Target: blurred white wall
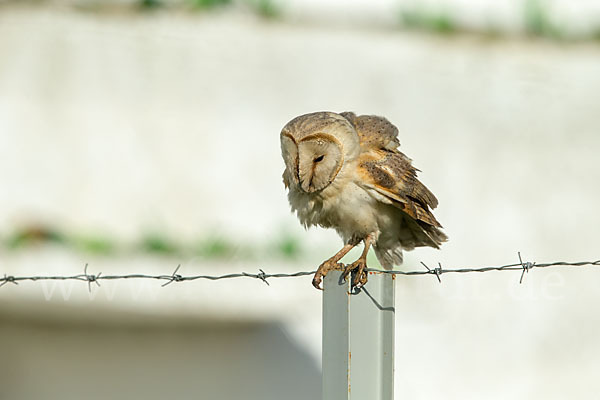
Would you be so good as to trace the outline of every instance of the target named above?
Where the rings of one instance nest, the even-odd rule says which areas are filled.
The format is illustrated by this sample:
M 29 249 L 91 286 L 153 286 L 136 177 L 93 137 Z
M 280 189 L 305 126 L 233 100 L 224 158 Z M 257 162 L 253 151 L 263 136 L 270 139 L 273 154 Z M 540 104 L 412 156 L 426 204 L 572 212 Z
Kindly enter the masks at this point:
M 240 14 L 136 14 L 98 15 L 62 9 L 4 9 L 0 14 L 0 230 L 7 232 L 22 222 L 42 220 L 74 231 L 97 230 L 128 240 L 149 229 L 158 229 L 184 239 L 209 231 L 245 240 L 267 240 L 285 229 L 301 237 L 312 256 L 293 265 L 267 259 L 223 266 L 200 260 L 91 260 L 95 271 L 170 271 L 181 261 L 185 271 L 311 270 L 340 244 L 334 233 L 320 230 L 305 233 L 288 210 L 281 175 L 278 132 L 295 115 L 317 110 L 352 111 L 385 115 L 400 128 L 401 147 L 422 171 L 420 176 L 441 200 L 436 214 L 451 238 L 441 251 L 421 249 L 406 256 L 405 269 L 420 268 L 418 261 L 447 266 L 477 266 L 515 262 L 518 249 L 531 261 L 598 259 L 597 242 L 600 169 L 596 163 L 600 140 L 597 110 L 600 99 L 600 50 L 595 43 L 565 44 L 539 40 L 496 40 L 475 36 L 436 36 L 361 29 L 317 27 L 263 21 Z M 499 273 L 482 276 L 443 276 L 442 286 L 432 277 L 398 279 L 397 394 L 414 398 L 593 398 L 600 388 L 595 378 L 600 354 L 596 341 L 600 325 L 592 306 L 599 300 L 596 270 L 562 270 L 529 272 L 523 285 L 518 285 L 519 274 Z M 85 308 L 131 309 L 144 313 L 177 311 L 193 319 L 226 307 L 228 317 L 241 308 L 283 319 L 290 335 L 317 361 L 319 352 L 319 296 L 306 279 L 266 286 L 261 282 L 186 285 L 181 292 L 171 286 L 157 301 L 105 301 L 89 298 L 83 284 L 71 301 Z M 2 254 L 0 273 L 79 273 L 90 256 L 42 250 Z M 39 283 L 3 286 L 0 299 L 5 304 L 47 302 Z M 62 300 L 57 294 L 50 303 L 60 309 Z M 104 284 L 99 293 L 112 289 Z

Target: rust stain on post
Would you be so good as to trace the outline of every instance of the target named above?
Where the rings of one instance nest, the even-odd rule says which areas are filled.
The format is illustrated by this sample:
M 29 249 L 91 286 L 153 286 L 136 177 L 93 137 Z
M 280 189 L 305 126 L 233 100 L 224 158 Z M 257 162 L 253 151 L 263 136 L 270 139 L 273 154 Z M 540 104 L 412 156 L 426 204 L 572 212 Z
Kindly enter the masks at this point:
M 348 351 L 348 371 L 347 375 L 348 379 L 348 393 L 352 392 L 351 391 L 351 357 L 351 351 Z

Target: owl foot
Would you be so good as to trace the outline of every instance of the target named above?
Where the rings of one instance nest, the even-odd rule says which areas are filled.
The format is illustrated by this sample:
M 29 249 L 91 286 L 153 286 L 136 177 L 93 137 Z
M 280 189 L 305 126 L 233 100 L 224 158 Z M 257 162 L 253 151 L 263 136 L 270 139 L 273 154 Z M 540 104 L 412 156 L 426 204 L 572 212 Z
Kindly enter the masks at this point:
M 356 261 L 354 263 L 347 265 L 342 275 L 342 279 L 345 281 L 347 277 L 351 272 L 353 277 L 352 284 L 352 288 L 360 288 L 364 286 L 367 282 L 367 273 L 366 269 L 367 267 L 366 263 L 366 259 L 361 257 Z
M 314 276 L 312 283 L 316 289 L 323 290 L 320 286 L 322 279 L 326 276 L 329 271 L 336 269 L 343 269 L 344 265 L 333 260 L 329 259 L 322 263 L 317 270 Z

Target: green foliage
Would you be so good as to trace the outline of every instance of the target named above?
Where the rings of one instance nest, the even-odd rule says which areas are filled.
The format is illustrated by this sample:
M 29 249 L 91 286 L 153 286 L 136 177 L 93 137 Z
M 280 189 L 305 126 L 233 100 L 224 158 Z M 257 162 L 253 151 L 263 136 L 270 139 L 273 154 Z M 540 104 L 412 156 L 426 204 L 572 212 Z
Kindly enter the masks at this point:
M 295 259 L 299 257 L 302 252 L 302 248 L 299 240 L 295 237 L 290 235 L 282 234 L 275 242 L 273 247 L 276 253 L 280 256 L 287 259 Z
M 157 233 L 147 235 L 147 236 L 142 239 L 140 247 L 142 251 L 145 251 L 150 253 L 171 254 L 177 253 L 177 248 L 168 238 Z
M 189 3 L 194 7 L 201 9 L 209 9 L 228 5 L 232 3 L 232 1 L 230 0 L 188 0 Z
M 218 237 L 211 237 L 206 239 L 201 242 L 197 249 L 199 255 L 208 258 L 220 258 L 231 257 L 235 253 L 236 247 L 230 242 L 224 238 L 216 236 Z
M 29 245 L 45 243 L 55 243 L 62 244 L 66 242 L 65 235 L 57 230 L 43 226 L 29 226 L 16 231 L 7 238 L 6 245 L 9 248 L 14 249 Z
M 411 29 L 415 29 L 435 32 L 443 34 L 448 34 L 455 33 L 458 29 L 457 25 L 453 18 L 448 14 L 443 12 L 430 12 L 417 9 L 412 10 L 403 10 L 400 15 L 401 20 L 404 26 Z
M 50 244 L 60 245 L 67 249 L 91 254 L 108 256 L 147 253 L 162 255 L 191 257 L 196 256 L 208 259 L 255 259 L 260 256 L 283 258 L 289 260 L 294 260 L 305 254 L 300 240 L 296 236 L 285 233 L 278 234 L 273 240 L 268 240 L 257 243 L 240 243 L 223 236 L 212 234 L 194 242 L 177 241 L 160 232 L 155 231 L 143 235 L 141 239 L 131 244 L 118 241 L 106 235 L 96 234 L 65 233 L 56 228 L 32 225 L 18 229 L 8 236 L 0 239 L 0 248 L 11 250 L 17 250 L 39 245 Z
M 146 9 L 151 9 L 159 7 L 164 5 L 161 0 L 139 0 L 139 4 L 141 8 Z
M 271 0 L 251 0 L 250 2 L 255 11 L 262 17 L 270 19 L 279 17 L 281 13 L 279 7 Z
M 548 13 L 546 8 L 541 0 L 525 0 L 523 15 L 524 19 L 525 29 L 528 34 L 538 36 L 557 38 L 565 37 L 560 30 L 552 21 Z
M 108 238 L 97 235 L 95 236 L 77 236 L 71 239 L 71 241 L 76 249 L 85 252 L 93 254 L 99 254 L 106 255 L 113 254 L 117 251 L 117 247 L 115 243 Z
M 239 2 L 248 6 L 257 14 L 265 18 L 275 18 L 280 15 L 280 11 L 276 4 L 271 0 L 244 0 Z M 187 0 L 191 6 L 197 9 L 211 9 L 233 5 L 233 0 Z

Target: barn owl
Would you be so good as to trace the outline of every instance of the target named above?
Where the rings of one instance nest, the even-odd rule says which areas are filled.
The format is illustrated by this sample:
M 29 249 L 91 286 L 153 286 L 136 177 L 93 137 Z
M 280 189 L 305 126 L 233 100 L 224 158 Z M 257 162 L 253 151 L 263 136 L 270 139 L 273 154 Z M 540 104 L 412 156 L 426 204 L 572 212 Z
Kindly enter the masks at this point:
M 352 271 L 354 276 L 352 286 L 359 288 L 367 283 L 366 259 L 370 246 L 374 248 L 378 260 L 386 270 L 402 262 L 402 251 L 424 246 L 438 248 L 447 238 L 431 211 L 438 203 L 436 198 L 416 177 L 417 169 L 413 167 L 409 158 L 399 151 L 398 129 L 383 117 L 364 115 L 358 116 L 351 112 L 336 113 L 330 112 L 316 112 L 298 116 L 285 125 L 280 134 L 281 150 L 285 166 L 283 181 L 288 191 L 288 199 L 292 209 L 305 227 L 316 226 L 335 229 L 343 240 L 345 244 L 341 250 L 320 265 L 313 278 L 312 285 L 319 289 L 324 276 L 333 269 L 343 269 L 344 280 Z M 360 242 L 364 242 L 364 250 L 356 261 L 346 266 L 338 262 Z

